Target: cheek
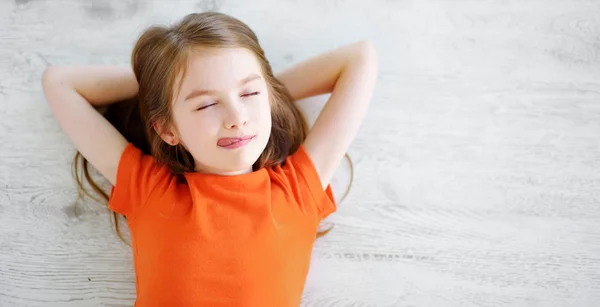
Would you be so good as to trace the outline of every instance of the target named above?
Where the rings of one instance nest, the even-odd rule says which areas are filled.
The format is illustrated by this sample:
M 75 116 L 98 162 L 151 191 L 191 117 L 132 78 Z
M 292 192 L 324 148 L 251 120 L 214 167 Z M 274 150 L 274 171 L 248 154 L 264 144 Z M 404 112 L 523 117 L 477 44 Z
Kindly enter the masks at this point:
M 271 106 L 270 99 L 266 99 L 260 103 L 259 111 L 261 120 L 264 121 L 268 121 L 270 124 L 271 116 Z
M 209 114 L 201 114 L 199 110 L 198 112 L 190 112 L 187 114 L 180 116 L 178 124 L 180 131 L 179 130 L 182 140 L 191 146 L 195 143 L 202 143 L 207 141 L 211 136 L 215 134 L 216 128 L 216 124 L 215 122 L 217 117 L 213 116 L 205 116 Z

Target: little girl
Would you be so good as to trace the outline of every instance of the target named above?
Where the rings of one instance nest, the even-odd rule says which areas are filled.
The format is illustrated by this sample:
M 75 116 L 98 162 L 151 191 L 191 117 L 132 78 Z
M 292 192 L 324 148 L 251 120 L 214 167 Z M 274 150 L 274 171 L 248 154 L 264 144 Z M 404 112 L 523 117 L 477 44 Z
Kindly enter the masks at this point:
M 109 201 L 109 209 L 126 216 L 131 233 L 136 277 L 137 306 L 299 306 L 308 271 L 311 252 L 319 222 L 336 209 L 329 182 L 361 124 L 372 96 L 377 73 L 377 55 L 368 41 L 348 45 L 298 64 L 275 77 L 254 33 L 241 21 L 220 13 L 189 14 L 172 27 L 151 27 L 141 35 L 132 52 L 132 67 L 48 67 L 43 74 L 42 83 L 47 101 L 60 126 L 78 150 L 113 186 Z M 141 141 L 125 136 L 94 108 L 128 100 L 138 108 L 140 122 L 129 122 L 144 131 Z M 294 101 L 331 92 L 330 98 L 310 131 Z

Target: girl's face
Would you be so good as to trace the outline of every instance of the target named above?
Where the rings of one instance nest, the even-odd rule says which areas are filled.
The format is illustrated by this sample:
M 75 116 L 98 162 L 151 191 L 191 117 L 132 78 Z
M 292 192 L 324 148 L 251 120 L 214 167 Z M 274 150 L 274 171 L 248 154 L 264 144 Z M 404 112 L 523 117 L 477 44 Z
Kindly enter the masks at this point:
M 254 164 L 265 148 L 271 134 L 271 115 L 268 88 L 263 76 L 259 62 L 251 51 L 243 48 L 207 48 L 191 57 L 179 91 L 175 91 L 176 96 L 173 102 L 172 111 L 174 127 L 161 135 L 170 144 L 182 143 L 194 158 L 196 171 L 224 175 L 233 175 L 251 172 Z

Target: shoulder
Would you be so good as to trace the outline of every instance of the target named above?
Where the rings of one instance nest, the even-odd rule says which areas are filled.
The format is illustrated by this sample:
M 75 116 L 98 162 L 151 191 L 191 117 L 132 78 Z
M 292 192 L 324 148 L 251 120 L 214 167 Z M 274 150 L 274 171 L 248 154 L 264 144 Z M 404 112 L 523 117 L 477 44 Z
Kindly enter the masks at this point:
M 163 177 L 172 177 L 173 175 L 168 166 L 160 163 L 152 155 L 146 154 L 141 150 L 131 143 L 129 143 L 124 149 L 119 162 L 117 178 L 121 175 L 125 176 L 134 174 L 139 176 L 156 177 L 156 176 Z M 150 183 L 146 180 L 142 180 L 138 183 Z M 125 180 L 130 180 L 133 178 L 122 178 Z M 141 180 L 145 178 L 137 178 Z
M 295 198 L 303 204 L 316 207 L 320 217 L 323 218 L 335 211 L 336 207 L 334 196 L 330 184 L 323 188 L 319 175 L 312 160 L 302 144 L 296 151 L 287 157 L 284 164 L 274 169 L 275 173 L 279 173 L 279 176 L 284 177 L 286 182 Z
M 129 216 L 135 216 L 148 200 L 151 194 L 156 190 L 167 189 L 174 176 L 170 171 L 167 166 L 157 162 L 155 158 L 150 155 L 145 154 L 130 142 L 125 148 L 120 158 L 117 171 L 116 182 L 112 189 L 109 204 L 109 208 L 114 211 Z

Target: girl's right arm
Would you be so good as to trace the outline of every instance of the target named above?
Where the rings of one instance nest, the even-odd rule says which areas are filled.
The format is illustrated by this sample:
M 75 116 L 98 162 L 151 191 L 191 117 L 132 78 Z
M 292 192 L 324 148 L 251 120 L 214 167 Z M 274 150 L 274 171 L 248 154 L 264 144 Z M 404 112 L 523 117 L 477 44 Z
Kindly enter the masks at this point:
M 94 107 L 106 105 L 134 97 L 138 91 L 138 85 L 131 68 L 118 66 L 72 66 L 68 67 L 47 67 L 42 76 L 42 86 L 48 104 L 60 126 L 83 156 L 104 176 L 115 186 L 117 171 L 120 158 L 128 142 Z

